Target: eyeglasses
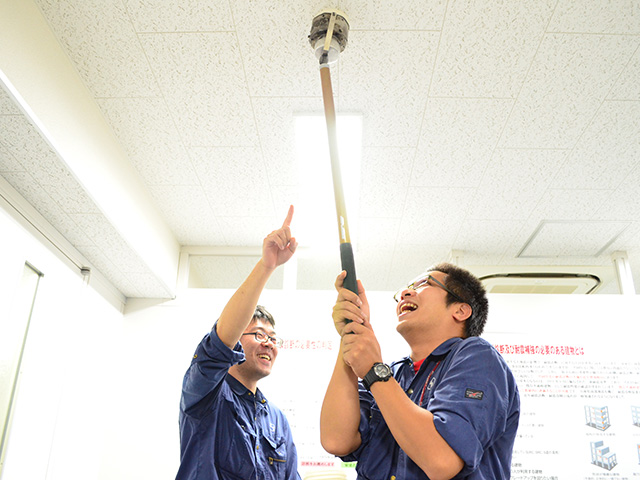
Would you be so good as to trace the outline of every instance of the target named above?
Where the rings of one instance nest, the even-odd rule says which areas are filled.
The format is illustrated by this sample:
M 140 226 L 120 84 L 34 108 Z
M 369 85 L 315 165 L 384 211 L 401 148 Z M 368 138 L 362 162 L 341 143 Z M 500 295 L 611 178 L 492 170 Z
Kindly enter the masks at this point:
M 402 298 L 402 292 L 406 289 L 411 289 L 417 291 L 428 286 L 434 286 L 429 283 L 429 281 L 435 282 L 436 286 L 441 288 L 450 294 L 461 303 L 469 303 L 463 299 L 430 274 L 426 274 L 417 278 L 405 288 L 399 290 L 394 294 L 394 298 L 398 303 Z
M 281 347 L 283 344 L 283 339 L 279 337 L 269 335 L 261 331 L 255 331 L 257 332 L 245 333 L 241 335 L 253 335 L 256 341 L 266 344 L 266 343 L 270 342 L 277 347 Z

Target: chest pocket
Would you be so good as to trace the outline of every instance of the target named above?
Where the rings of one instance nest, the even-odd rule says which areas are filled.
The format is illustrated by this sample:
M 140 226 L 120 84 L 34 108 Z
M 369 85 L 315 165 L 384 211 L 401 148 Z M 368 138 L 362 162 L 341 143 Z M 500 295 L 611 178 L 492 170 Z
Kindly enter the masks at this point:
M 276 428 L 272 428 L 264 412 L 258 412 L 255 419 L 249 410 L 244 409 L 237 397 L 230 390 L 221 395 L 221 401 L 216 438 L 217 443 L 214 447 L 215 462 L 218 469 L 222 473 L 224 478 L 245 480 L 249 478 L 263 477 L 262 473 L 257 476 L 256 467 L 262 471 L 265 479 L 282 478 L 281 472 L 285 472 L 287 459 L 287 450 L 286 437 L 278 432 Z
M 268 435 L 261 435 L 261 447 L 263 450 L 263 454 L 268 464 L 269 470 L 278 478 L 282 478 L 283 473 L 279 472 L 285 472 L 287 465 L 287 450 L 286 439 L 283 437 L 271 437 Z

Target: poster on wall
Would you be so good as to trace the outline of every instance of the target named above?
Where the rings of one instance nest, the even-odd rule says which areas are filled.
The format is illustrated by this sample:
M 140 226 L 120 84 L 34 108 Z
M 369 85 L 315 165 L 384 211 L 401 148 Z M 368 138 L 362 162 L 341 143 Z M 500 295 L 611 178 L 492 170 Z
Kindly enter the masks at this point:
M 511 478 L 515 480 L 555 480 L 640 479 L 640 356 L 638 352 L 640 337 L 640 302 L 638 297 L 557 295 L 495 295 L 490 297 L 490 317 L 483 336 L 494 345 L 506 360 L 517 379 L 521 398 L 520 428 L 514 449 Z M 278 359 L 278 366 L 261 387 L 286 413 L 291 423 L 299 455 L 301 476 L 315 470 L 339 469 L 348 478 L 355 478 L 354 464 L 345 464 L 322 449 L 319 438 L 319 414 L 325 390 L 336 360 L 339 338 L 332 325 L 331 310 L 336 295 L 330 292 L 298 292 L 282 305 L 279 292 L 265 292 L 273 309 L 278 311 L 278 331 L 286 340 Z M 369 292 L 372 324 L 380 341 L 385 361 L 390 362 L 409 354 L 405 343 L 395 330 L 395 303 L 388 292 Z

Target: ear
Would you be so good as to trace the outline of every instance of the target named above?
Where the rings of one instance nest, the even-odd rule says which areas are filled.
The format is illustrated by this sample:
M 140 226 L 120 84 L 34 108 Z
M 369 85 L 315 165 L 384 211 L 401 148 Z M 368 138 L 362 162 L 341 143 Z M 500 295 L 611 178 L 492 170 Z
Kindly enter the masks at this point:
M 463 322 L 467 320 L 472 314 L 472 310 L 470 306 L 466 303 L 456 303 L 455 308 L 453 312 L 454 319 L 458 322 Z

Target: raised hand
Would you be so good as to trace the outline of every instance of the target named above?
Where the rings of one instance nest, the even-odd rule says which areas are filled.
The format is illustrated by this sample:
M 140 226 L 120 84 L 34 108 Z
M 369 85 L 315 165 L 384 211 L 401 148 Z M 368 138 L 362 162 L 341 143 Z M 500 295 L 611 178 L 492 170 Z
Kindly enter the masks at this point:
M 290 226 L 294 211 L 293 205 L 291 205 L 281 228 L 275 230 L 264 238 L 262 252 L 262 262 L 268 268 L 273 269 L 287 262 L 293 255 L 298 245 L 296 239 L 292 236 Z

